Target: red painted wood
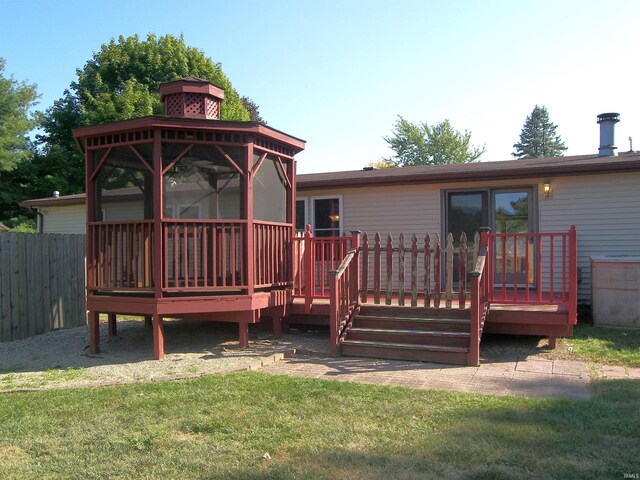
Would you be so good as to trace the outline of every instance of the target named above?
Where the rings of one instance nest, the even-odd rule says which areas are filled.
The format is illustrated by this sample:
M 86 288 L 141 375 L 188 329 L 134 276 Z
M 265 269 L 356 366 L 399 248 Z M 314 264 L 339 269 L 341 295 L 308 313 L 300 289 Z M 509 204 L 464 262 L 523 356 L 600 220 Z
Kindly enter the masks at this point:
M 386 273 L 385 296 L 385 304 L 390 306 L 392 298 L 392 285 L 393 263 L 393 253 L 392 236 L 389 234 L 387 237 L 387 241 L 385 249 L 386 259 Z
M 568 307 L 568 315 L 570 324 L 575 325 L 577 322 L 577 292 L 578 288 L 577 267 L 577 234 L 575 226 L 571 225 L 569 232 L 569 284 Z
M 154 194 L 153 205 L 153 231 L 152 235 L 153 241 L 152 245 L 148 252 L 146 257 L 151 263 L 145 268 L 151 268 L 153 279 L 153 285 L 155 289 L 155 298 L 159 299 L 163 297 L 162 285 L 162 273 L 166 252 L 163 248 L 162 241 L 162 223 L 164 199 L 162 168 L 162 154 L 161 133 L 159 128 L 155 128 L 153 132 L 154 141 L 153 146 L 153 169 L 155 173 L 153 177 Z
M 464 309 L 466 305 L 466 286 L 468 253 L 467 246 L 467 237 L 465 232 L 462 232 L 460 240 L 460 244 L 458 253 L 459 267 L 459 293 L 458 300 L 460 309 Z
M 249 344 L 249 338 L 248 340 L 249 335 L 248 328 L 248 322 L 244 321 L 242 321 L 238 323 L 239 327 L 239 343 L 241 348 L 248 348 Z
M 418 271 L 417 267 L 418 263 L 418 256 L 417 237 L 415 233 L 412 235 L 411 248 L 411 298 L 410 302 L 412 307 L 416 307 L 418 302 Z
M 89 312 L 89 325 L 90 347 L 90 352 L 93 354 L 100 354 L 99 335 L 99 312 L 91 310 Z
M 108 333 L 109 337 L 116 336 L 117 332 L 117 321 L 116 314 L 112 313 L 108 313 Z
M 398 252 L 398 304 L 403 307 L 405 303 L 405 257 L 404 234 L 400 233 L 399 239 Z
M 377 231 L 374 237 L 374 251 L 373 255 L 374 263 L 373 286 L 373 294 L 374 304 L 380 304 L 380 289 L 381 267 L 380 263 L 381 253 L 381 246 L 380 244 L 381 240 L 380 235 Z
M 164 357 L 164 341 L 163 320 L 162 316 L 155 313 L 152 317 L 153 346 L 153 355 L 154 359 L 159 360 Z
M 429 308 L 431 304 L 431 284 L 430 279 L 431 273 L 430 269 L 431 263 L 431 256 L 430 237 L 427 233 L 424 240 L 424 255 L 423 259 L 424 267 L 424 307 Z
M 315 291 L 314 278 L 315 280 L 315 245 L 312 241 L 311 225 L 307 225 L 304 240 L 304 252 L 305 256 L 304 273 L 305 277 L 304 281 L 305 295 L 305 313 L 311 313 L 311 307 Z
M 435 240 L 433 261 L 434 289 L 434 307 L 439 309 L 441 298 L 441 271 L 440 267 L 441 251 L 439 235 L 435 234 Z

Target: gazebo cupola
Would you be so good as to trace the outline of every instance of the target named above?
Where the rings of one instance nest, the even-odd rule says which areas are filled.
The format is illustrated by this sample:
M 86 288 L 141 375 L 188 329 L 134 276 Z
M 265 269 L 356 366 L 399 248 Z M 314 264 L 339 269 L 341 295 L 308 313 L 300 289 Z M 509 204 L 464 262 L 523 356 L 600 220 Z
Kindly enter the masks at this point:
M 115 314 L 134 314 L 152 317 L 154 329 L 154 356 L 159 359 L 163 355 L 162 317 L 187 317 L 240 323 L 240 344 L 247 345 L 247 326 L 264 316 L 281 317 L 291 297 L 293 281 L 292 244 L 295 228 L 295 155 L 304 149 L 305 142 L 257 122 L 220 120 L 224 89 L 196 77 L 186 77 L 161 85 L 160 92 L 166 114 L 76 129 L 73 134 L 86 156 L 87 222 L 87 305 L 90 315 L 92 351 L 98 351 L 98 313 L 109 313 L 115 327 Z
M 224 99 L 224 91 L 221 87 L 216 86 L 205 80 L 190 76 L 175 81 L 162 84 L 160 90 L 161 100 L 164 104 L 164 113 L 168 116 L 220 120 L 221 104 Z

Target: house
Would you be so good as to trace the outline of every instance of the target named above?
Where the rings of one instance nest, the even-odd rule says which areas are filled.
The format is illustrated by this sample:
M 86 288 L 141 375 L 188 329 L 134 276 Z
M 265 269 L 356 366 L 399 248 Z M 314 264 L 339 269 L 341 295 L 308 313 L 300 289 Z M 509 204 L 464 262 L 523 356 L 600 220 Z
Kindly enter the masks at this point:
M 401 233 L 422 235 L 438 233 L 442 238 L 450 231 L 458 238 L 464 230 L 470 239 L 479 227 L 487 226 L 497 233 L 536 232 L 562 232 L 574 225 L 578 233 L 578 298 L 580 303 L 591 303 L 590 257 L 605 255 L 638 255 L 640 248 L 640 152 L 625 152 L 618 155 L 587 155 L 450 165 L 395 168 L 378 170 L 367 168 L 360 170 L 297 175 L 296 214 L 296 229 L 301 233 L 309 223 L 315 236 L 332 236 L 359 230 L 372 235 L 376 232 L 397 236 Z M 85 195 L 78 194 L 25 201 L 20 205 L 38 210 L 39 232 L 85 233 Z M 180 207 L 178 201 L 168 209 Z M 606 154 L 616 150 L 602 150 Z
M 476 364 L 481 331 L 544 335 L 553 342 L 558 335 L 570 335 L 576 320 L 576 302 L 589 303 L 591 296 L 590 256 L 599 255 L 636 255 L 640 248 L 640 153 L 630 152 L 614 155 L 613 130 L 618 114 L 600 116 L 601 142 L 598 154 L 576 156 L 451 165 L 293 175 L 284 180 L 274 160 L 271 173 L 284 185 L 290 184 L 284 195 L 265 193 L 264 212 L 274 212 L 301 235 L 308 227 L 307 240 L 297 237 L 288 244 L 284 234 L 274 243 L 293 252 L 292 265 L 276 255 L 260 267 L 255 257 L 254 275 L 279 272 L 286 276 L 268 287 L 293 285 L 292 299 L 281 313 L 291 323 L 329 318 L 334 352 Z M 202 253 L 199 222 L 212 218 L 225 218 L 243 186 L 229 181 L 215 189 L 215 202 L 200 202 L 208 198 L 206 179 L 180 174 L 157 183 L 164 193 L 163 219 L 186 219 L 164 231 L 163 268 L 165 293 L 171 293 L 170 279 L 180 270 L 182 277 L 198 278 Z M 90 206 L 96 222 L 119 225 L 98 231 L 107 249 L 109 235 L 123 231 L 122 222 L 130 221 L 130 202 L 137 202 L 139 211 L 152 211 L 153 200 L 141 201 L 143 187 L 135 191 L 116 180 L 110 192 L 104 191 L 100 205 Z M 21 204 L 38 210 L 40 231 L 84 232 L 85 196 L 76 195 L 33 200 Z M 417 336 L 429 337 L 428 355 L 409 348 L 410 320 L 395 330 L 384 326 L 391 316 L 422 317 L 440 307 L 441 293 L 449 322 L 432 323 Z M 403 342 L 376 342 L 366 335 L 390 336 L 400 332 Z M 458 318 L 468 318 L 471 311 L 471 332 L 456 332 Z M 402 314 L 382 307 L 401 307 L 410 296 L 413 311 L 405 309 Z M 295 206 L 287 207 L 286 197 L 295 191 Z M 259 321 L 265 312 L 254 310 L 250 321 Z M 197 281 L 182 283 L 181 291 L 197 286 Z M 377 331 L 368 324 L 374 319 L 381 322 Z M 140 177 L 137 184 L 144 186 L 150 181 Z M 246 263 L 235 270 L 248 272 Z M 489 232 L 473 237 L 486 226 Z M 424 310 L 414 310 L 420 300 Z

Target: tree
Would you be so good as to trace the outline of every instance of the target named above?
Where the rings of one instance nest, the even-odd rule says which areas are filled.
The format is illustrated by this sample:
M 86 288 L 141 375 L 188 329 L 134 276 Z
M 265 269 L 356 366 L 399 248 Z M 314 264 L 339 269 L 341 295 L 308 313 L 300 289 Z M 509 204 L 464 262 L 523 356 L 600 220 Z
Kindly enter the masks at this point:
M 12 77 L 4 78 L 5 59 L 0 58 L 0 172 L 7 172 L 13 170 L 18 163 L 28 157 L 31 151 L 27 134 L 36 124 L 34 117 L 29 113 L 29 109 L 34 106 L 38 97 L 35 85 L 17 81 Z
M 84 191 L 84 159 L 73 138 L 71 130 L 78 127 L 116 121 L 162 113 L 163 109 L 159 94 L 159 87 L 161 83 L 188 76 L 203 78 L 225 89 L 225 98 L 221 108 L 221 118 L 227 120 L 250 121 L 250 115 L 240 97 L 223 71 L 220 63 L 215 63 L 200 50 L 186 45 L 182 36 L 178 37 L 167 35 L 160 37 L 150 34 L 143 41 L 136 35 L 126 38 L 122 36 L 103 45 L 82 68 L 76 71 L 77 79 L 57 102 L 43 114 L 42 127 L 44 134 L 38 136 L 40 152 L 30 170 L 40 178 L 38 196 L 49 196 L 54 189 L 64 195 Z
M 535 105 L 532 112 L 526 119 L 520 134 L 520 142 L 513 145 L 516 150 L 511 154 L 517 158 L 535 158 L 562 156 L 567 148 L 561 138 L 556 132 L 557 126 L 550 121 L 548 112 L 546 107 Z
M 382 159 L 387 162 L 391 162 L 398 166 L 432 165 L 445 164 L 467 163 L 476 161 L 485 151 L 485 147 L 470 146 L 471 133 L 466 130 L 462 133 L 454 129 L 448 119 L 430 126 L 425 121 L 415 125 L 399 115 L 394 125 L 394 133 L 389 137 L 383 137 L 395 154 L 392 158 Z
M 376 169 L 381 169 L 392 168 L 397 167 L 396 163 L 389 159 L 382 158 L 374 162 L 373 160 L 368 163 L 367 166 Z
M 246 96 L 241 96 L 241 100 L 244 106 L 249 113 L 250 119 L 252 121 L 259 122 L 264 124 L 268 124 L 265 120 L 260 114 L 258 105 L 252 100 Z

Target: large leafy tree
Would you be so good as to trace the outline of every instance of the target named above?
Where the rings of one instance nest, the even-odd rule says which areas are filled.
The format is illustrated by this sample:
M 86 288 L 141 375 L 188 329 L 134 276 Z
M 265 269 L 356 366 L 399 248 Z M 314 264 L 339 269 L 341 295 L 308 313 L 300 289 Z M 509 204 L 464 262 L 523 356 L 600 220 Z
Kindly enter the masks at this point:
M 34 152 L 34 148 L 27 135 L 36 125 L 36 117 L 30 113 L 30 109 L 34 106 L 38 97 L 35 85 L 23 81 L 18 83 L 12 76 L 4 77 L 5 60 L 0 57 L 0 220 L 12 228 L 24 221 L 26 212 L 18 206 L 17 202 L 25 198 L 23 176 L 20 168 L 29 162 Z
M 62 194 L 84 192 L 84 160 L 73 139 L 71 130 L 78 127 L 116 121 L 162 113 L 163 109 L 159 95 L 159 87 L 161 83 L 187 76 L 193 76 L 205 79 L 225 89 L 225 99 L 222 105 L 221 119 L 247 121 L 251 118 L 241 99 L 222 69 L 221 64 L 214 62 L 200 50 L 186 45 L 182 36 L 178 37 L 167 35 L 158 37 L 150 33 L 144 41 L 136 35 L 126 38 L 122 36 L 103 45 L 82 68 L 77 70 L 77 79 L 57 102 L 43 114 L 42 128 L 44 133 L 38 137 L 40 150 L 37 158 L 30 167 L 31 173 L 39 177 L 32 196 L 50 195 L 52 190 L 58 190 Z
M 18 82 L 11 76 L 7 78 L 4 74 L 5 60 L 0 57 L 0 172 L 12 171 L 18 163 L 28 157 L 32 152 L 27 134 L 36 124 L 34 117 L 29 112 L 30 108 L 34 105 L 37 99 L 36 86 L 25 82 Z
M 397 166 L 410 166 L 467 163 L 476 161 L 485 152 L 485 148 L 476 146 L 470 144 L 471 133 L 467 130 L 460 132 L 453 128 L 448 119 L 430 126 L 424 122 L 414 124 L 399 116 L 394 125 L 394 130 L 391 136 L 383 138 L 394 152 L 395 156 L 382 160 L 387 164 L 391 163 Z
M 542 106 L 535 105 L 534 109 L 526 119 L 520 134 L 520 141 L 512 146 L 516 149 L 512 154 L 515 158 L 536 158 L 562 156 L 567 148 L 560 136 L 556 133 L 557 125 L 551 122 L 547 108 Z

